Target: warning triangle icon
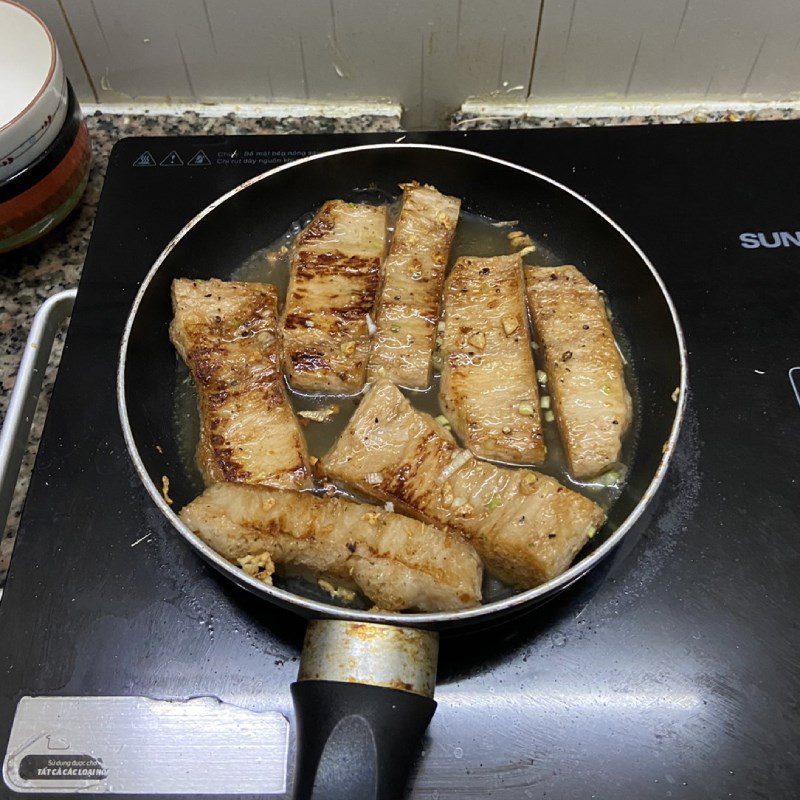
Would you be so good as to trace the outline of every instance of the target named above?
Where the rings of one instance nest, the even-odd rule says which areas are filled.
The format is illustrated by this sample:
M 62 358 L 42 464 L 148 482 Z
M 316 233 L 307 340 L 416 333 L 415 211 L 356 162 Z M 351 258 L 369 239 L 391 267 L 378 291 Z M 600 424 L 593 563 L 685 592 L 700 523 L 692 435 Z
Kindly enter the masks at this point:
M 144 166 L 156 166 L 156 162 L 155 160 L 149 151 L 145 151 L 133 162 L 133 166 L 141 167 Z
M 175 150 L 172 150 L 160 163 L 161 166 L 182 166 L 184 162 L 180 157 Z
M 203 166 L 212 165 L 209 159 L 203 150 L 200 150 L 190 158 L 188 162 L 188 166 Z

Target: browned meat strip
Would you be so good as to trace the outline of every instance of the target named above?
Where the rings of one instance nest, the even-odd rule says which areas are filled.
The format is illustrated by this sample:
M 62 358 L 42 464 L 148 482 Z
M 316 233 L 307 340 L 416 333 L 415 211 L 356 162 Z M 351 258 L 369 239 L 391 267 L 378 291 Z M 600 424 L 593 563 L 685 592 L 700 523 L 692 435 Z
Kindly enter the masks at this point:
M 564 443 L 570 472 L 580 478 L 594 476 L 619 462 L 622 439 L 631 424 L 632 404 L 625 383 L 622 360 L 598 289 L 572 265 L 553 268 L 526 268 L 529 308 L 544 353 L 545 367 L 556 420 Z
M 296 488 L 307 487 L 311 481 L 305 441 L 286 395 L 280 370 L 277 334 L 277 291 L 271 284 L 177 279 L 172 284 L 173 319 L 170 328 L 171 340 L 191 371 L 198 390 L 201 433 L 197 451 L 197 462 L 206 483 L 230 481 Z
M 443 361 L 440 398 L 444 412 L 466 447 L 480 457 L 518 464 L 538 464 L 543 462 L 546 450 L 541 426 L 536 374 L 530 345 L 521 256 L 516 254 L 489 258 L 462 257 L 458 259 L 446 281 L 444 307 Z
M 296 238 L 292 255 L 290 278 L 282 321 L 283 356 L 284 370 L 292 388 L 303 392 L 358 393 L 364 384 L 370 345 L 367 315 L 374 315 L 381 284 L 382 264 L 386 247 L 386 207 L 348 203 L 338 199 L 325 203 L 311 222 Z
M 356 588 L 383 610 L 451 611 L 479 604 L 481 596 L 482 565 L 473 548 L 456 532 L 447 532 L 378 507 L 364 505 L 340 498 L 238 485 L 220 484 L 211 487 L 179 513 L 183 521 L 218 553 L 268 583 L 274 570 L 304 574 L 334 584 L 340 594 Z
M 369 362 L 368 379 L 374 381 L 384 377 L 400 385 L 416 389 L 426 389 L 430 383 L 431 359 L 439 315 L 441 291 L 450 250 L 459 216 L 460 199 L 440 194 L 435 188 L 414 183 L 403 184 L 403 203 L 385 265 L 385 275 Z
M 529 470 L 504 468 L 479 460 L 455 444 L 447 431 L 428 415 L 417 411 L 390 381 L 380 381 L 369 391 L 332 450 L 321 461 L 327 475 L 382 501 L 393 501 L 396 507 L 430 523 L 457 527 L 468 535 L 485 564 L 486 568 L 504 581 L 522 587 L 535 586 L 560 574 L 604 521 L 604 511 L 589 499 L 564 487 L 554 479 Z

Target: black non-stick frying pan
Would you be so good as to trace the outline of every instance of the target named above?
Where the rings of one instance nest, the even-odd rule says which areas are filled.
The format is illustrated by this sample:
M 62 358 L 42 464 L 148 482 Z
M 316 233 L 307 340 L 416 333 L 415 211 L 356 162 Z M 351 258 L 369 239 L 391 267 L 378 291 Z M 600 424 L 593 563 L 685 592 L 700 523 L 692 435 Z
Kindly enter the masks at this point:
M 417 742 L 434 712 L 433 692 L 438 641 L 436 631 L 481 625 L 544 601 L 578 579 L 609 554 L 636 522 L 661 482 L 676 443 L 683 412 L 687 375 L 684 342 L 673 304 L 653 266 L 629 236 L 597 208 L 566 187 L 530 170 L 477 153 L 433 145 L 391 144 L 351 148 L 311 157 L 280 167 L 248 181 L 214 202 L 177 234 L 148 273 L 134 301 L 122 343 L 118 377 L 118 400 L 123 429 L 132 459 L 150 495 L 177 531 L 200 555 L 241 586 L 310 620 L 298 680 L 292 687 L 297 717 L 298 742 L 294 797 L 388 798 L 401 796 Z M 625 486 L 610 511 L 607 524 L 567 572 L 542 586 L 459 612 L 398 615 L 350 609 L 258 581 L 217 555 L 181 522 L 176 512 L 199 493 L 195 477 L 187 469 L 175 412 L 176 354 L 169 341 L 170 285 L 174 278 L 228 278 L 236 266 L 283 234 L 291 221 L 299 219 L 331 198 L 362 199 L 365 190 L 396 196 L 398 184 L 412 179 L 434 185 L 444 192 L 463 198 L 463 210 L 501 220 L 519 220 L 522 229 L 542 240 L 561 262 L 575 264 L 611 296 L 616 322 L 628 337 L 628 355 L 636 375 L 638 443 Z M 162 475 L 169 475 L 172 506 L 162 496 Z

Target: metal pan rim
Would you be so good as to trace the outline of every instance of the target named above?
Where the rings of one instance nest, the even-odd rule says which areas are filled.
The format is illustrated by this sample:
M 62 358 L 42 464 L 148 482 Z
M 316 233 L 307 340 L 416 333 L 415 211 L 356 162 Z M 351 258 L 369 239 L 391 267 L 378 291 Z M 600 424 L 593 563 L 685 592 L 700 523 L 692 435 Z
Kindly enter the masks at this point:
M 688 361 L 684 334 L 672 299 L 660 275 L 636 241 L 617 223 L 593 203 L 560 182 L 536 171 L 484 153 L 445 145 L 405 142 L 355 146 L 316 154 L 284 164 L 253 177 L 213 201 L 182 228 L 164 249 L 144 278 L 131 307 L 121 342 L 116 385 L 118 408 L 125 442 L 136 470 L 150 497 L 176 530 L 208 561 L 239 585 L 270 600 L 314 616 L 417 627 L 435 627 L 441 624 L 467 623 L 529 606 L 561 591 L 595 567 L 618 545 L 638 520 L 660 487 L 676 447 L 685 411 L 688 385 Z M 675 417 L 656 472 L 642 496 L 626 519 L 609 538 L 590 554 L 574 564 L 558 577 L 536 587 L 488 604 L 456 612 L 401 613 L 380 613 L 348 609 L 309 599 L 261 582 L 234 566 L 206 544 L 184 524 L 168 504 L 148 474 L 140 457 L 129 422 L 125 394 L 125 367 L 129 340 L 138 309 L 151 281 L 168 255 L 191 229 L 227 200 L 254 184 L 279 173 L 313 161 L 361 151 L 409 148 L 444 151 L 487 161 L 522 172 L 547 183 L 572 196 L 600 217 L 628 242 L 651 273 L 662 294 L 670 312 L 678 344 L 680 360 L 680 382 Z

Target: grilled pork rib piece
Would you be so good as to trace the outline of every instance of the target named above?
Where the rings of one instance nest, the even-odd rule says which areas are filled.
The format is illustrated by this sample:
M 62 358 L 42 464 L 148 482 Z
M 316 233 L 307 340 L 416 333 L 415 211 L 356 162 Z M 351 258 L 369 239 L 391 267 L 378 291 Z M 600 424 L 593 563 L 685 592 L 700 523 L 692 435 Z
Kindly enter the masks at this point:
M 374 315 L 381 284 L 382 267 L 387 241 L 387 220 L 385 207 L 331 200 L 325 203 L 310 223 L 299 233 L 294 242 L 286 301 L 281 322 L 284 370 L 291 386 L 298 391 L 350 394 L 359 392 L 364 385 L 370 346 L 370 336 L 367 315 Z
M 632 415 L 632 404 L 625 382 L 622 360 L 598 289 L 573 266 L 554 267 L 527 267 L 525 272 L 530 311 L 542 348 L 555 417 L 563 440 L 569 468 L 573 477 L 584 478 L 596 475 L 619 461 L 622 439 L 630 426 Z
M 177 279 L 172 284 L 173 319 L 170 326 L 170 339 L 191 371 L 197 387 L 201 427 L 196 459 L 206 484 L 223 481 L 250 483 L 300 489 L 310 485 L 311 479 L 305 440 L 286 394 L 280 369 L 277 330 L 277 291 L 271 284 Z
M 373 337 L 367 379 L 373 381 L 384 377 L 399 385 L 415 389 L 425 389 L 430 385 L 431 361 L 439 316 L 442 285 L 459 215 L 461 201 L 457 198 L 443 195 L 434 188 L 413 183 L 404 184 L 402 206 L 384 268 L 385 278 L 376 320 L 377 331 Z
M 416 410 L 390 381 L 379 381 L 365 396 L 344 432 L 321 463 L 325 474 L 381 501 L 392 501 L 396 508 L 434 525 L 458 527 L 470 538 L 488 570 L 505 582 L 524 588 L 535 586 L 560 574 L 604 521 L 604 511 L 592 501 L 560 485 L 555 479 L 529 470 L 504 468 L 478 459 L 456 445 L 447 430 L 428 415 Z
M 440 399 L 445 414 L 466 447 L 480 457 L 518 464 L 538 464 L 544 461 L 546 451 L 541 425 L 536 375 L 530 344 L 521 256 L 516 254 L 487 258 L 462 257 L 457 260 L 445 284 L 444 309 L 443 358 Z
M 251 574 L 271 583 L 272 570 L 309 575 L 327 582 L 340 594 L 357 588 L 378 607 L 385 610 L 452 611 L 477 605 L 481 598 L 482 565 L 472 546 L 458 533 L 445 531 L 398 514 L 336 497 L 318 497 L 310 494 L 231 484 L 213 485 L 179 513 L 184 523 L 224 558 L 239 564 Z

